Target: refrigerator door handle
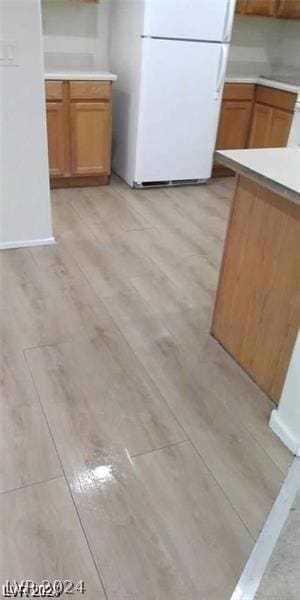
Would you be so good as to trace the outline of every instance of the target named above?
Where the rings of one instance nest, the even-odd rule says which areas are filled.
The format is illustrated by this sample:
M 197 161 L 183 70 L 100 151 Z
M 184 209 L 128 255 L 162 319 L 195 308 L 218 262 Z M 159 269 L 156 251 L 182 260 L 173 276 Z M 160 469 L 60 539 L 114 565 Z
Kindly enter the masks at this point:
M 223 35 L 222 38 L 224 42 L 229 42 L 230 40 L 232 24 L 232 21 L 234 13 L 235 4 L 235 0 L 226 0 L 227 3 L 226 8 L 226 13 L 224 23 Z
M 227 56 L 228 48 L 226 44 L 222 44 L 221 47 L 221 52 L 219 66 L 217 78 L 216 93 L 219 94 L 225 77 L 226 68 L 227 60 Z

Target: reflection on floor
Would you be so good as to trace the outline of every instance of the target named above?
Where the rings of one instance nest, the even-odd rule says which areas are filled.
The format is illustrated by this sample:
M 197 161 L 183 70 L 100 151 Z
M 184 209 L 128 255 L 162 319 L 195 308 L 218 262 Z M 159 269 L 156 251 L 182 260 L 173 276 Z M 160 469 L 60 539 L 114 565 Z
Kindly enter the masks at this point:
M 2 534 L 1 561 L 3 579 L 60 579 L 85 580 L 86 600 L 223 600 L 229 598 L 283 481 L 292 457 L 266 425 L 273 405 L 208 335 L 233 185 L 232 179 L 211 182 L 208 186 L 133 191 L 116 178 L 109 187 L 72 190 L 57 190 L 52 193 L 56 246 L 2 252 L 0 260 L 2 286 L 1 301 L 2 364 L 0 506 Z

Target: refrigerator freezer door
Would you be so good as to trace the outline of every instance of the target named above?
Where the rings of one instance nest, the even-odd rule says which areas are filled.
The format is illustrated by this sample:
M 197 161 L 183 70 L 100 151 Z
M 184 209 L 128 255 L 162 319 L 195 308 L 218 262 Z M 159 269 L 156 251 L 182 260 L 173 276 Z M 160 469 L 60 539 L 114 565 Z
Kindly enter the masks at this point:
M 143 39 L 143 50 L 141 87 L 136 154 L 136 162 L 134 179 L 136 183 L 162 181 L 193 179 L 208 179 L 211 174 L 213 151 L 214 151 L 227 56 L 228 45 L 151 39 Z
M 143 35 L 151 37 L 157 37 L 179 39 L 190 39 L 206 41 L 211 41 L 230 42 L 232 23 L 234 14 L 235 0 L 145 0 L 145 15 Z

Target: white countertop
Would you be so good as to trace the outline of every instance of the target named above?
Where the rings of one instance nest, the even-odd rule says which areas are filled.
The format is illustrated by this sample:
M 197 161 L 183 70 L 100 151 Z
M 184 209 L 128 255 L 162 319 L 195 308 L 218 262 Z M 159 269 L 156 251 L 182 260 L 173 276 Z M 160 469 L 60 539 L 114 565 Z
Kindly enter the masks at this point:
M 271 190 L 300 205 L 300 148 L 293 147 L 287 148 L 272 148 L 252 149 L 232 150 L 216 151 L 217 160 L 236 171 L 245 175 Z
M 225 81 L 227 83 L 244 83 L 257 84 L 278 89 L 298 94 L 300 95 L 300 86 L 292 84 L 281 82 L 274 80 L 273 81 L 270 75 L 270 79 L 266 79 L 258 76 L 233 76 L 227 75 Z
M 114 81 L 117 79 L 117 75 L 107 71 L 104 71 L 94 66 L 78 67 L 49 67 L 45 66 L 44 79 L 61 80 L 99 80 Z M 228 75 L 226 78 L 226 83 L 247 83 L 258 84 L 299 94 L 300 96 L 300 86 L 276 81 L 271 79 L 266 79 L 256 76 Z
M 114 81 L 117 79 L 117 75 L 100 69 L 96 67 L 93 66 L 89 67 L 51 67 L 49 68 L 45 67 L 44 78 L 47 80 L 85 80 Z

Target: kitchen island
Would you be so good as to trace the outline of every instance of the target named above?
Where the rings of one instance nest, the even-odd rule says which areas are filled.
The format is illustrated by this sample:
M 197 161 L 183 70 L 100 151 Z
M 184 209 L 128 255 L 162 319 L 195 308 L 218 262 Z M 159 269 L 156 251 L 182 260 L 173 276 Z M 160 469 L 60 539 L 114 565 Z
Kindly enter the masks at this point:
M 217 161 L 235 171 L 237 175 L 226 238 L 212 324 L 212 334 L 252 378 L 275 402 L 279 400 L 300 322 L 300 148 L 277 148 L 222 151 L 215 152 Z

